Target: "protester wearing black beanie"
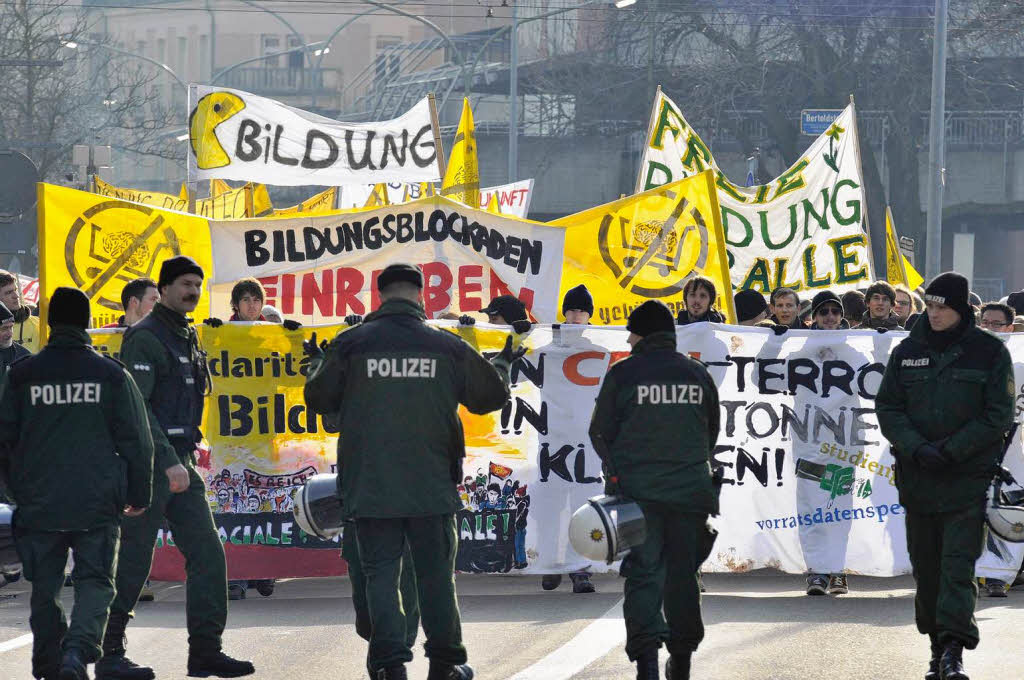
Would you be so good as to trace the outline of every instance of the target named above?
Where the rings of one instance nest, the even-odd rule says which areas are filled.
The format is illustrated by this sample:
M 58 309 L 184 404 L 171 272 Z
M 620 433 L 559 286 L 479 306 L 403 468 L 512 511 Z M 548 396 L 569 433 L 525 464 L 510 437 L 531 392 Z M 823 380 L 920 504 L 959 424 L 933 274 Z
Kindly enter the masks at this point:
M 187 256 L 180 255 L 164 261 L 161 266 L 158 282 L 158 290 L 173 283 L 179 277 L 186 274 L 194 274 L 202 278 L 206 278 L 202 269 L 195 260 Z
M 585 285 L 581 284 L 566 292 L 563 301 L 561 310 L 564 315 L 567 310 L 579 310 L 584 311 L 592 316 L 594 312 L 594 303 L 592 295 Z
M 79 327 L 84 330 L 90 326 L 91 320 L 90 302 L 87 296 L 79 289 L 67 287 L 58 287 L 50 298 L 47 319 L 48 326 L 65 325 Z
M 757 291 L 749 289 L 738 291 L 734 294 L 734 304 L 736 309 L 737 321 L 742 324 L 755 318 L 764 313 L 769 311 L 769 306 L 763 295 Z
M 675 320 L 670 309 L 664 303 L 654 300 L 648 300 L 632 311 L 629 317 L 626 328 L 631 332 L 639 336 L 644 337 L 657 332 L 668 332 L 675 333 Z

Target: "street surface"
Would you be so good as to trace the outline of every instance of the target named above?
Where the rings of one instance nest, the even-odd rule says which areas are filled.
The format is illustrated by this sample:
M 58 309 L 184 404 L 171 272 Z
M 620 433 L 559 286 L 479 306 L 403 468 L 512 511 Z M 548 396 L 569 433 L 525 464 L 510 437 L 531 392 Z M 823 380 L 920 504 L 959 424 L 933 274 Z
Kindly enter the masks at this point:
M 927 640 L 914 630 L 912 579 L 850 577 L 851 594 L 813 598 L 803 595 L 804 577 L 765 570 L 746 574 L 706 575 L 704 605 L 707 638 L 695 658 L 693 680 L 847 680 L 917 679 L 923 676 L 928 654 Z M 636 676 L 624 653 L 624 629 L 621 617 L 622 580 L 612 575 L 595 577 L 598 594 L 572 595 L 568 577 L 557 591 L 543 592 L 539 577 L 458 576 L 465 642 L 479 680 L 627 680 Z M 263 598 L 251 588 L 247 600 L 232 603 L 224 651 L 254 661 L 258 678 L 316 680 L 363 679 L 366 645 L 355 633 L 348 579 L 279 580 L 274 596 Z M 184 593 L 181 584 L 156 584 L 156 602 L 139 604 L 136 621 L 129 627 L 129 650 L 131 658 L 153 666 L 161 679 L 185 678 L 187 636 L 184 625 Z M 1019 632 L 1024 629 L 1024 591 L 1014 591 L 1005 599 L 980 598 L 977 616 L 983 636 L 978 651 L 964 653 L 968 672 L 976 679 L 1018 677 L 1023 658 Z M 0 679 L 30 680 L 29 587 L 23 580 L 0 590 Z M 409 677 L 422 680 L 428 671 L 420 637 Z M 65 606 L 71 603 L 71 589 L 64 589 Z

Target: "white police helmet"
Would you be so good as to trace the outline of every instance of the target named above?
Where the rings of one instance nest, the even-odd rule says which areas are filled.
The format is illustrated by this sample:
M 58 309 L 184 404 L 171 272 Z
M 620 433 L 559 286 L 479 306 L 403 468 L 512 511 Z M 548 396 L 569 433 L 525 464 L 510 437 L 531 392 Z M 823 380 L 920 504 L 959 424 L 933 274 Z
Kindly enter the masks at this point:
M 340 534 L 342 530 L 343 518 L 342 502 L 337 491 L 337 478 L 335 474 L 318 474 L 309 478 L 303 486 L 294 493 L 293 514 L 296 522 L 307 534 L 329 540 Z
M 1006 541 L 1014 543 L 1024 543 L 1024 508 L 1021 504 L 1024 499 L 1024 492 L 1019 491 L 1007 492 L 1002 489 L 1003 483 L 1014 483 L 1013 478 L 1005 468 L 1001 468 L 997 474 L 993 483 L 989 488 L 986 503 L 986 522 L 994 534 Z
M 615 496 L 602 495 L 591 498 L 573 514 L 569 527 L 570 542 L 576 552 L 585 558 L 610 564 L 622 558 L 646 540 L 646 522 L 642 511 L 637 503 Z

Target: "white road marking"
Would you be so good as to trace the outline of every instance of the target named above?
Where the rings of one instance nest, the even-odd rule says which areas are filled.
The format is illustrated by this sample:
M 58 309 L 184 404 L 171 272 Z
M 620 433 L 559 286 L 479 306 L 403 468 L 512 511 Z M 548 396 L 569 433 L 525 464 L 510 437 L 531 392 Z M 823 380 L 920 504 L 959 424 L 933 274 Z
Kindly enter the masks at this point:
M 626 634 L 622 610 L 622 599 L 599 618 L 595 620 L 573 638 L 559 648 L 515 675 L 508 680 L 536 680 L 540 678 L 547 680 L 567 680 L 582 671 L 592 663 L 605 655 L 612 649 L 625 641 Z
M 0 644 L 0 653 L 9 651 L 31 644 L 33 638 L 31 634 L 25 634 L 18 637 Z

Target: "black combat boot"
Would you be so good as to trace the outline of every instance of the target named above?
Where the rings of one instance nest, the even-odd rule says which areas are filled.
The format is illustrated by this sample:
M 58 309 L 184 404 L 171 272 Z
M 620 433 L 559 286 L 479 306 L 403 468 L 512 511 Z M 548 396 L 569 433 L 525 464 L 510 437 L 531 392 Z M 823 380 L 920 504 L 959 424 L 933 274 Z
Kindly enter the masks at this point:
M 111 613 L 109 617 L 102 646 L 103 656 L 95 665 L 96 680 L 152 680 L 156 677 L 154 671 L 149 667 L 137 665 L 125 656 L 125 629 L 129 619 L 127 615 Z
M 659 680 L 660 676 L 658 662 L 658 649 L 653 650 L 642 654 L 636 659 L 637 673 L 636 680 Z
M 929 634 L 931 654 L 928 670 L 924 677 L 924 680 L 940 680 L 941 676 L 940 669 L 940 665 L 942 654 L 944 649 L 939 642 L 936 634 Z
M 672 654 L 666 663 L 666 680 L 689 680 L 690 676 L 691 660 L 691 653 L 683 654 Z
M 474 676 L 474 672 L 471 667 L 466 664 L 459 665 L 449 664 L 432 660 L 431 659 L 428 673 L 427 680 L 472 680 Z
M 75 649 L 69 649 L 63 653 L 60 671 L 57 677 L 60 680 L 89 680 L 88 677 L 85 663 L 80 652 Z
M 404 664 L 397 665 L 378 670 L 377 675 L 377 680 L 407 680 L 407 673 Z
M 208 677 L 233 678 L 250 675 L 255 672 L 253 664 L 247 661 L 233 659 L 220 651 L 212 653 L 199 654 L 190 649 L 187 666 L 187 676 L 192 677 Z
M 951 641 L 946 643 L 940 662 L 940 666 L 941 680 L 969 680 L 968 676 L 965 672 L 963 667 L 962 656 L 963 644 L 957 641 Z

